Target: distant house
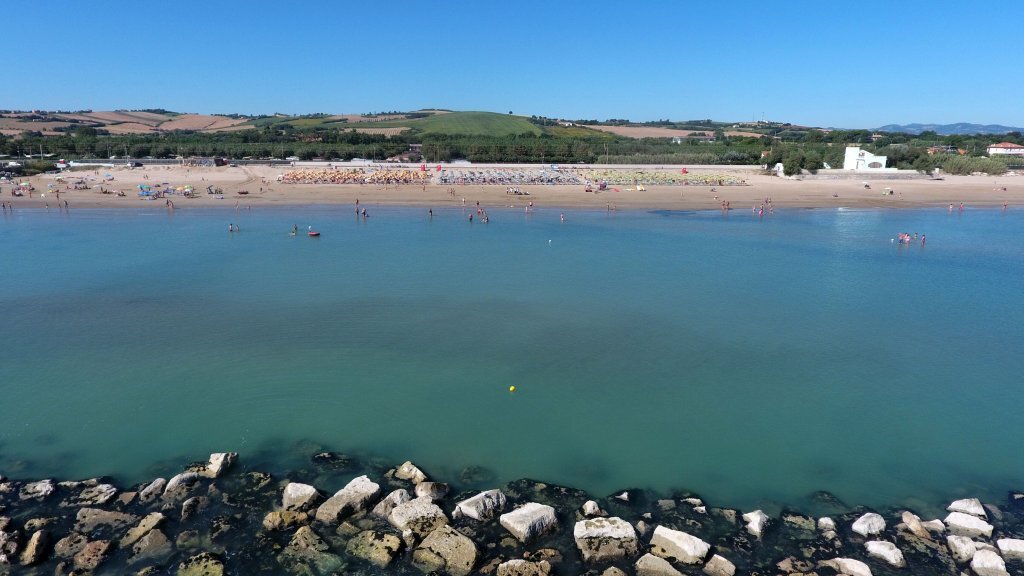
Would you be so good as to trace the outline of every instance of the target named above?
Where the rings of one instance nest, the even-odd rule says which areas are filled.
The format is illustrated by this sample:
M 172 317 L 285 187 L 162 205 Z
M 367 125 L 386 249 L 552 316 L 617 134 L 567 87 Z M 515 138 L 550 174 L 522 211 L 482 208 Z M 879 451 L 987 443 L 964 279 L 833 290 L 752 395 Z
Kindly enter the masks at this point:
M 1002 142 L 1000 143 L 994 144 L 987 147 L 987 152 L 989 156 L 1002 155 L 1015 155 L 1024 156 L 1024 145 L 1016 144 L 1008 142 Z
M 943 145 L 941 146 L 932 146 L 927 149 L 927 154 L 931 155 L 940 154 L 952 154 L 967 155 L 967 150 L 950 145 Z
M 878 172 L 885 171 L 894 171 L 894 168 L 886 168 L 887 156 L 878 156 L 862 150 L 859 146 L 848 146 L 845 151 L 843 170 L 870 171 Z

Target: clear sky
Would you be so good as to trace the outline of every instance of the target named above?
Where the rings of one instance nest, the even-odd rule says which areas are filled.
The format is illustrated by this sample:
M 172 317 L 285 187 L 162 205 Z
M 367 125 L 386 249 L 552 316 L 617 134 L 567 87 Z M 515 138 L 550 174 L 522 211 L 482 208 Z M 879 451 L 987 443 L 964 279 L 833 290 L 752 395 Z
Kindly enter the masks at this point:
M 998 123 L 1024 127 L 1024 3 L 902 0 L 830 1 L 547 1 L 500 2 L 495 0 L 351 2 L 318 0 L 179 1 L 169 2 L 43 0 L 6 3 L 0 11 L 5 51 L 0 109 L 127 109 L 154 108 L 203 113 L 354 113 L 434 107 L 572 118 L 771 120 L 822 126 L 870 128 L 889 123 Z

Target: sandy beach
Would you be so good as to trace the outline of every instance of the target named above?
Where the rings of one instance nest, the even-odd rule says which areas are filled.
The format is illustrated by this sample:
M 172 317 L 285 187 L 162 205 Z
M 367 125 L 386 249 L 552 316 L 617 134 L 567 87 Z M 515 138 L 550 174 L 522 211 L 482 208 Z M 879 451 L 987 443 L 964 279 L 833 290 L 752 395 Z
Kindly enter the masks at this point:
M 263 166 L 213 167 L 152 166 L 132 169 L 121 167 L 63 173 L 63 182 L 48 174 L 26 179 L 36 188 L 32 196 L 11 197 L 12 183 L 0 183 L 3 200 L 22 208 L 56 207 L 56 193 L 73 208 L 143 207 L 166 202 L 138 196 L 138 186 L 165 183 L 172 187 L 191 185 L 198 197 L 170 196 L 177 209 L 241 205 L 249 207 L 353 204 L 358 199 L 362 205 L 419 206 L 439 208 L 468 206 L 497 207 L 525 207 L 531 200 L 538 207 L 596 210 L 668 209 L 673 210 L 717 210 L 727 200 L 733 210 L 746 210 L 770 198 L 775 207 L 802 208 L 835 207 L 877 208 L 911 208 L 964 203 L 966 207 L 1001 206 L 1006 202 L 1012 207 L 1024 204 L 1024 178 L 1017 176 L 948 176 L 941 180 L 889 180 L 868 178 L 847 180 L 795 180 L 764 175 L 749 168 L 724 166 L 703 170 L 708 173 L 731 174 L 745 180 L 747 185 L 719 186 L 647 185 L 643 192 L 617 185 L 604 191 L 588 192 L 580 185 L 521 185 L 519 190 L 530 195 L 509 195 L 505 185 L 454 185 L 294 184 L 277 182 L 277 177 L 289 168 Z M 221 195 L 206 194 L 207 186 L 223 190 Z M 88 189 L 72 189 L 80 179 Z

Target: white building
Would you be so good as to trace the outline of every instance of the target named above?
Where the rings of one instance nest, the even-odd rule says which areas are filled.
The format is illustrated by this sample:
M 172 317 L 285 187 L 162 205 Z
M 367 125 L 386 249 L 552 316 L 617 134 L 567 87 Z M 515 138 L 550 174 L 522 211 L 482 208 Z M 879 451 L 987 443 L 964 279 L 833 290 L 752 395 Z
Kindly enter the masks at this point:
M 851 146 L 846 148 L 845 153 L 843 170 L 867 171 L 878 172 L 884 171 L 888 172 L 897 170 L 894 168 L 886 168 L 887 157 L 875 155 L 862 150 L 857 146 Z
M 1017 155 L 1024 156 L 1024 145 L 1021 145 L 1008 142 L 1001 142 L 1003 143 L 994 144 L 987 147 L 987 152 L 989 156 L 1004 155 Z

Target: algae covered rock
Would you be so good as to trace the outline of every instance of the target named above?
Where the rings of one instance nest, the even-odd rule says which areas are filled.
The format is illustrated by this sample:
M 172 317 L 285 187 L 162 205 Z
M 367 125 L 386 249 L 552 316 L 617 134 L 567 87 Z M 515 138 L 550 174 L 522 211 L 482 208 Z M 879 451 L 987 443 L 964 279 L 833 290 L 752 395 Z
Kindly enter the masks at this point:
M 499 564 L 496 571 L 496 576 L 548 576 L 551 572 L 551 566 L 549 562 L 545 561 L 533 562 L 522 559 L 514 559 Z
M 204 552 L 191 557 L 179 564 L 177 572 L 178 576 L 224 576 L 224 566 L 221 560 L 213 554 L 208 552 Z
M 465 576 L 471 572 L 477 557 L 477 549 L 473 541 L 446 524 L 441 526 L 429 534 L 413 552 L 412 561 L 417 568 L 426 573 L 439 572 L 453 576 Z
M 574 527 L 573 536 L 584 562 L 590 563 L 615 561 L 637 554 L 638 550 L 638 541 L 636 531 L 632 525 L 618 517 L 588 519 L 577 522 Z
M 296 569 L 298 564 L 312 570 L 316 573 L 329 573 L 339 568 L 343 565 L 341 558 L 329 552 L 329 545 L 323 540 L 308 526 L 302 526 L 296 532 L 285 549 L 278 558 L 279 562 L 290 569 Z
M 442 525 L 447 524 L 448 520 L 441 509 L 427 498 L 417 498 L 395 506 L 388 517 L 389 523 L 401 532 L 410 531 L 417 536 L 422 537 L 432 532 Z
M 346 547 L 346 551 L 349 555 L 361 559 L 381 568 L 386 567 L 398 553 L 402 545 L 401 539 L 393 534 L 372 530 L 367 530 L 359 533 L 350 540 Z
M 269 531 L 290 529 L 295 526 L 307 524 L 309 520 L 308 514 L 304 512 L 298 512 L 287 510 L 281 511 L 274 511 L 267 514 L 263 519 L 262 526 Z

